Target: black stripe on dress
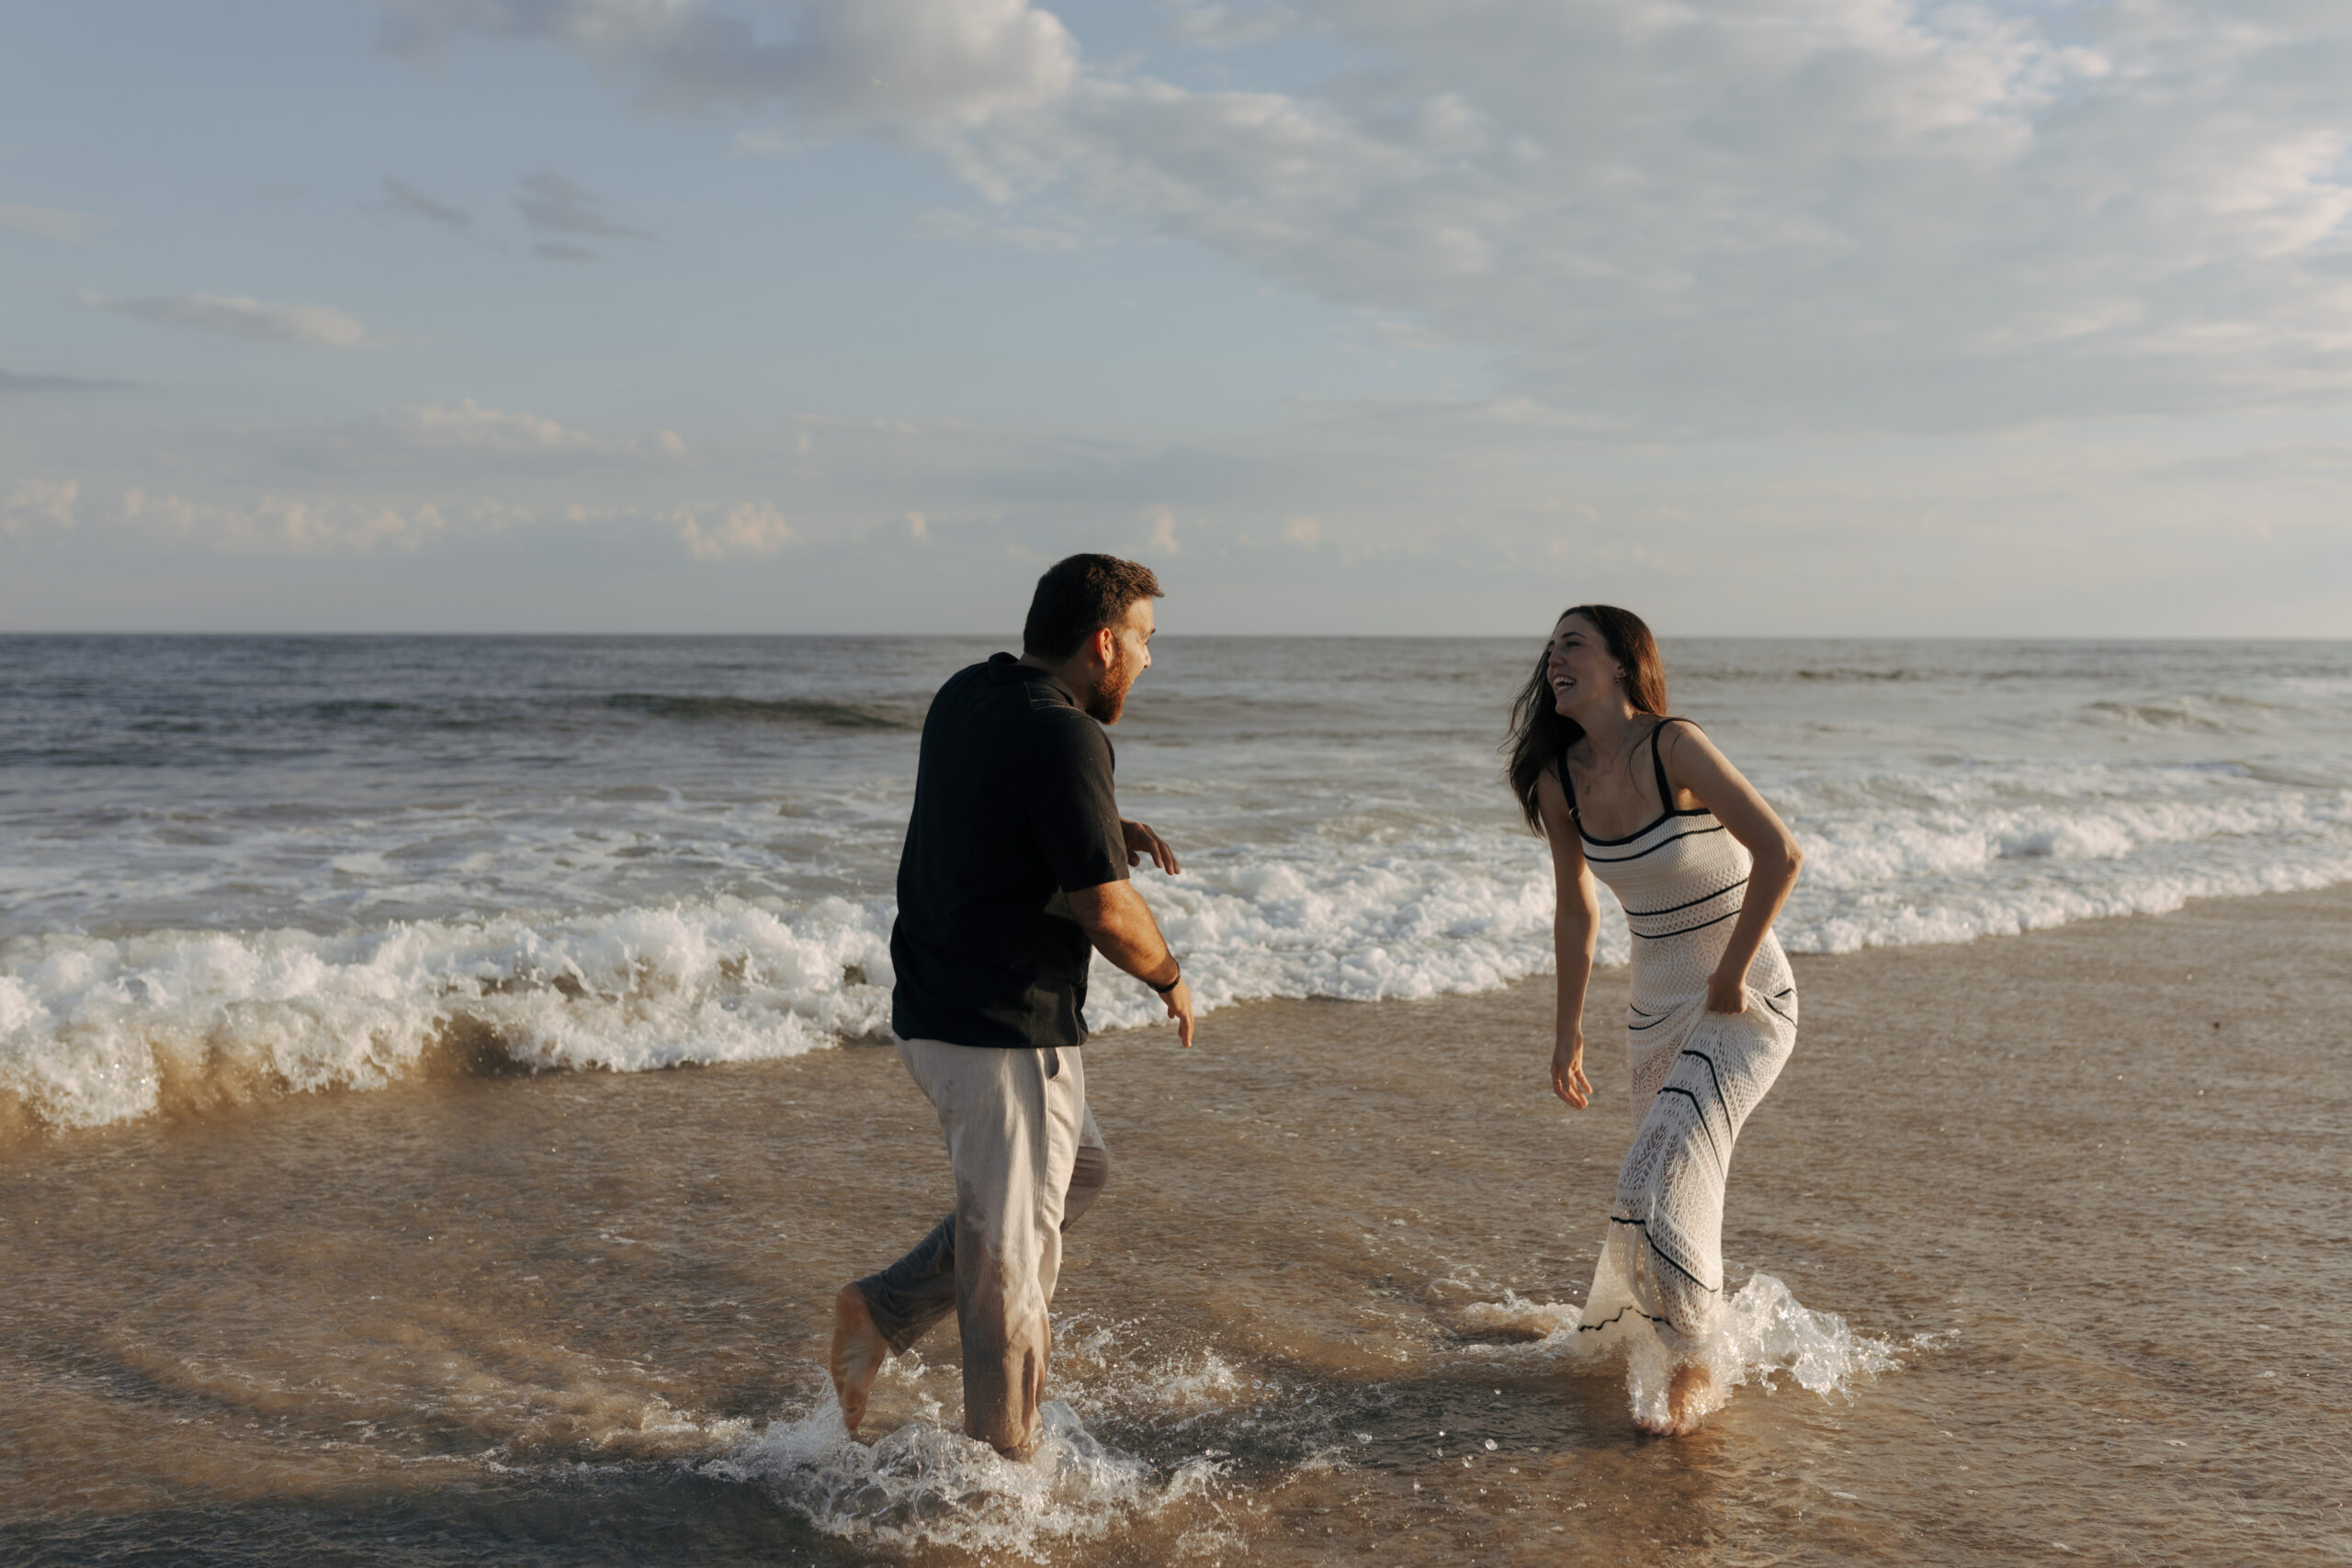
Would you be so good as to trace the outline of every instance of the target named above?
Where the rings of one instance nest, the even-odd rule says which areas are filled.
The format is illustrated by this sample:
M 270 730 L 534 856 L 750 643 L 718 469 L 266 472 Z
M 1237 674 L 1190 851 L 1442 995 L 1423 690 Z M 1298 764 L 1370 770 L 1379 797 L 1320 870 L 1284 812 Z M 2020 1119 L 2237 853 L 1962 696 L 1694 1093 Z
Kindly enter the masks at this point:
M 1598 863 L 1621 863 L 1644 857 L 1681 839 L 1727 830 L 1721 824 L 1712 828 L 1699 829 L 1672 835 L 1649 847 L 1632 855 L 1602 857 L 1591 855 L 1588 851 L 1586 860 Z
M 1654 911 L 1625 911 L 1628 919 L 1644 919 L 1658 917 L 1692 908 L 1747 886 L 1751 878 L 1743 875 L 1738 881 L 1717 891 L 1676 906 Z
M 1743 911 L 1740 908 L 1735 909 L 1714 919 L 1668 931 L 1652 933 L 1628 930 L 1631 936 L 1645 940 L 1660 940 L 1690 933 L 1735 918 Z

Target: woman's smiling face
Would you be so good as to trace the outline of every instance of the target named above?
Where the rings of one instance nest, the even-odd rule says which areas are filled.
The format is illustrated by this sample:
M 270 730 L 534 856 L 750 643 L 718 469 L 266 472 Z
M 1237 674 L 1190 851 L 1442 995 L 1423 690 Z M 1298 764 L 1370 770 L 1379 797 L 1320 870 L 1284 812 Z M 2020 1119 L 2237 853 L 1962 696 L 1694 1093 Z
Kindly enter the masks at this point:
M 1582 615 L 1568 615 L 1556 623 L 1549 646 L 1547 671 L 1556 711 L 1566 716 L 1595 700 L 1621 694 L 1624 672 L 1597 627 Z

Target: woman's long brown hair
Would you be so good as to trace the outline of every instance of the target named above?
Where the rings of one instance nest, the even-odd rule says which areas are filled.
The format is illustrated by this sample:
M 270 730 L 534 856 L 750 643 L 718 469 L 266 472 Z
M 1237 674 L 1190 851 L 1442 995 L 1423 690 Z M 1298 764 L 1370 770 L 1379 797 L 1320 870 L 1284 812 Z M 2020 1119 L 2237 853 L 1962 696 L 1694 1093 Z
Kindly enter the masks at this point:
M 1582 727 L 1558 714 L 1548 677 L 1548 641 L 1511 709 L 1510 733 L 1502 749 L 1509 753 L 1508 778 L 1531 829 L 1543 831 L 1537 794 L 1539 777 L 1583 736 Z M 1667 682 L 1655 638 L 1640 617 L 1628 610 L 1602 604 L 1570 606 L 1556 620 L 1581 615 L 1599 632 L 1610 653 L 1624 668 L 1626 698 L 1637 711 L 1664 716 L 1668 708 Z

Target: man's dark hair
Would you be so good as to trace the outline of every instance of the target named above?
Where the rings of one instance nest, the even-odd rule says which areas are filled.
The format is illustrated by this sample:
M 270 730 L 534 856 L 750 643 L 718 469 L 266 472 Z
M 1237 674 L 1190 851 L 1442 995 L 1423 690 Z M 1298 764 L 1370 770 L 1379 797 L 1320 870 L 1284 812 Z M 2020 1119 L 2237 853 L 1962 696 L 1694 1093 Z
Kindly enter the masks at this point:
M 1089 636 L 1121 620 L 1131 605 L 1140 600 L 1164 596 L 1154 573 L 1146 566 L 1103 554 L 1078 554 L 1057 562 L 1039 578 L 1023 628 L 1023 652 L 1057 664 L 1070 659 Z

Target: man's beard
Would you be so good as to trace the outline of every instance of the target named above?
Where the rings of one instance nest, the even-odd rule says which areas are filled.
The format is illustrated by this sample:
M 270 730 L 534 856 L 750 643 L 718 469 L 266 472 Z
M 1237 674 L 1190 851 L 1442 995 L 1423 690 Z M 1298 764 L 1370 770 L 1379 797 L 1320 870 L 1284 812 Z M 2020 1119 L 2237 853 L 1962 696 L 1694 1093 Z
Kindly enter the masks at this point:
M 1125 698 L 1134 683 L 1136 670 L 1122 648 L 1117 650 L 1096 687 L 1084 702 L 1083 708 L 1088 715 L 1105 726 L 1114 725 L 1122 715 Z

